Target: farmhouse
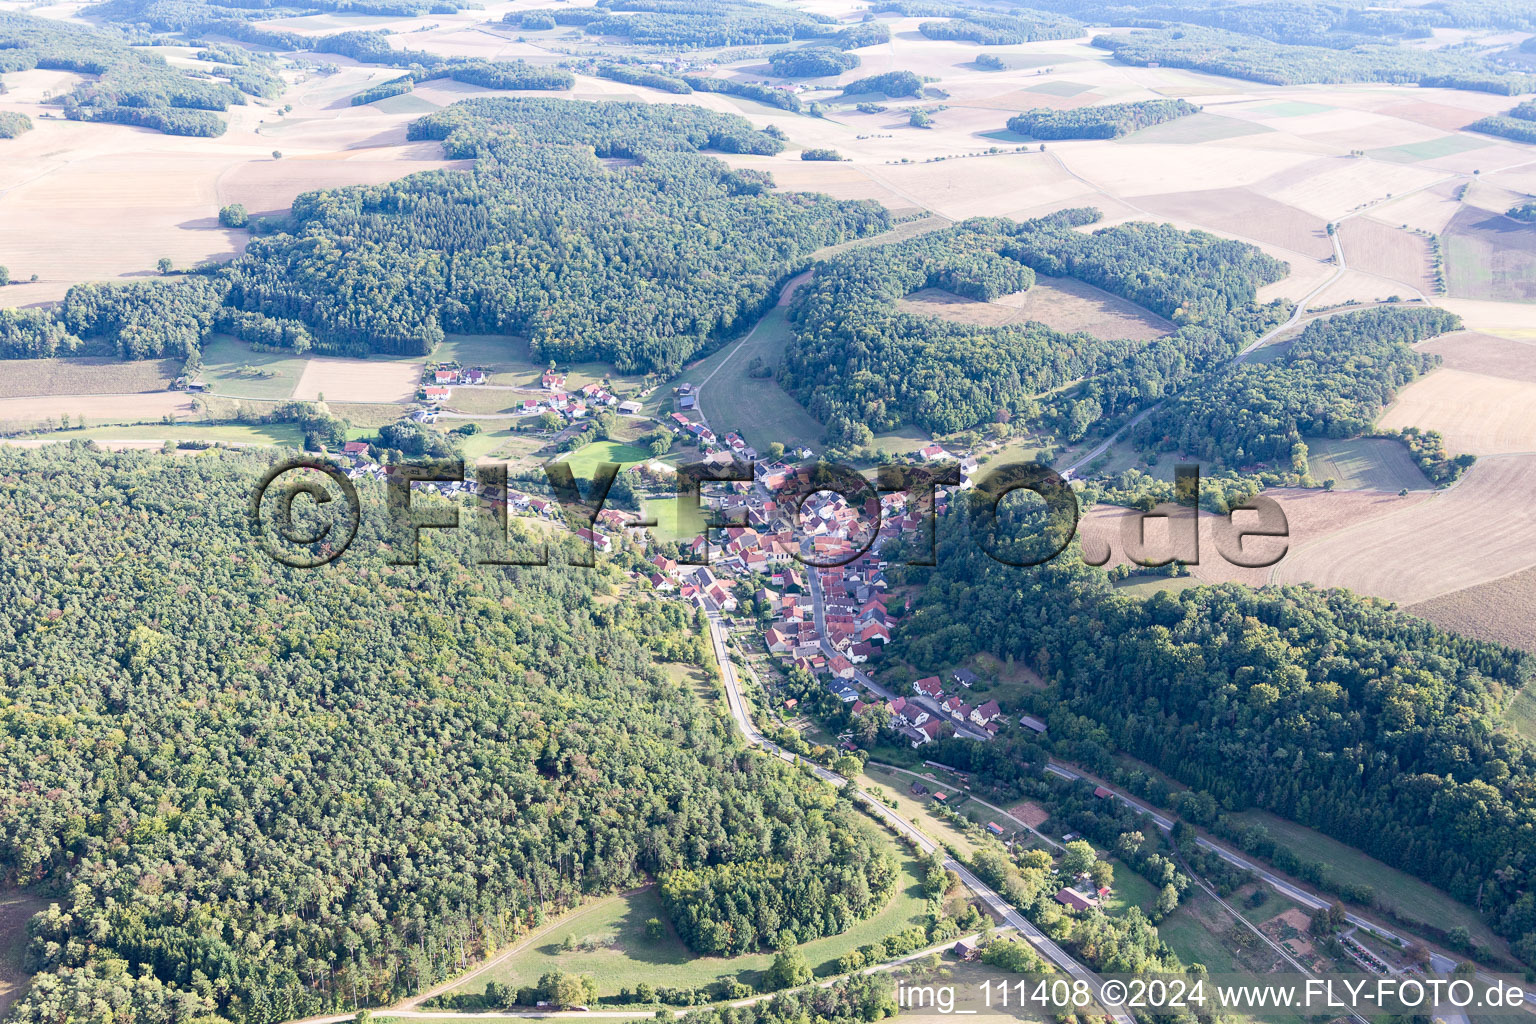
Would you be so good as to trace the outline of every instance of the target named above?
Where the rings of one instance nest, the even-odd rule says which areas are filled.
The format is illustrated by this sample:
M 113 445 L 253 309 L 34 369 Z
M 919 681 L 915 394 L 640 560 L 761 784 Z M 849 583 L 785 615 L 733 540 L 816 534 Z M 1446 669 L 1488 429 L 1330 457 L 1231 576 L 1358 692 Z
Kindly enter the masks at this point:
M 1084 911 L 1095 909 L 1100 905 L 1097 896 L 1086 895 L 1072 888 L 1063 888 L 1055 894 L 1055 899 L 1064 906 L 1071 910 Z

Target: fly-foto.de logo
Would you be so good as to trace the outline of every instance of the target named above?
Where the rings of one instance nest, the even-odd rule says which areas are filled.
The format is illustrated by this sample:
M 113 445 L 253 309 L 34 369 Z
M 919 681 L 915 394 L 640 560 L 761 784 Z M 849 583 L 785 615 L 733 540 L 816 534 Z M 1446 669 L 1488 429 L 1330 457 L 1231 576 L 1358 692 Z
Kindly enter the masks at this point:
M 881 466 L 872 478 L 851 466 L 822 462 L 768 472 L 755 461 L 689 463 L 677 468 L 673 491 L 680 520 L 699 523 L 704 541 L 684 551 L 683 561 L 709 565 L 715 532 L 768 521 L 791 538 L 785 554 L 801 564 L 822 569 L 846 565 L 866 554 L 882 536 L 901 533 L 902 565 L 935 565 L 938 517 L 963 503 L 970 541 L 999 563 L 1025 567 L 1049 562 L 1067 549 L 1078 532 L 1082 512 L 1077 493 L 1057 471 L 1039 462 L 1001 464 L 980 475 L 972 488 L 963 490 L 957 465 Z M 423 530 L 459 530 L 462 526 L 459 504 L 415 500 L 422 489 L 473 498 L 481 553 L 475 561 L 489 565 L 545 565 L 550 561 L 547 542 L 530 547 L 510 530 L 515 515 L 533 515 L 567 524 L 579 542 L 573 564 L 591 566 L 610 545 L 604 529 L 619 521 L 625 530 L 657 526 L 656 521 L 608 506 L 621 465 L 597 463 L 590 480 L 578 480 L 567 462 L 548 463 L 539 475 L 512 478 L 506 465 L 480 464 L 470 479 L 459 459 L 396 462 L 382 468 L 384 525 L 392 565 L 417 564 Z M 1173 501 L 1120 517 L 1119 538 L 1124 558 L 1141 566 L 1199 565 L 1204 528 L 1223 560 L 1240 568 L 1263 568 L 1277 563 L 1289 549 L 1289 524 L 1278 501 L 1260 494 L 1202 523 L 1199 509 L 1200 479 L 1197 465 L 1176 466 Z M 347 472 L 325 460 L 305 458 L 274 465 L 254 489 L 250 504 L 250 532 L 276 561 L 295 568 L 316 568 L 337 560 L 356 540 L 364 511 L 361 493 Z M 1082 540 L 1081 557 L 1099 567 L 1115 557 L 1110 543 L 1099 534 Z M 827 508 L 835 505 L 839 544 L 816 543 L 827 533 Z M 736 498 L 725 502 L 705 492 L 712 485 L 728 486 Z M 1150 553 L 1149 526 L 1162 528 L 1158 555 Z

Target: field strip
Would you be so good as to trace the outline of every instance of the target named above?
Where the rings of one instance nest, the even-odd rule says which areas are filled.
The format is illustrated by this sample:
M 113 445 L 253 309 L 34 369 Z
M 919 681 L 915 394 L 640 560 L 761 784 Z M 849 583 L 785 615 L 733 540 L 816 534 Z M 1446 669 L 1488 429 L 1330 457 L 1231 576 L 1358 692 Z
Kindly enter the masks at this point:
M 1432 499 L 1341 531 L 1295 551 L 1271 572 L 1272 583 L 1310 582 L 1323 587 L 1340 586 L 1407 605 L 1490 581 L 1536 564 L 1536 452 L 1493 456 L 1479 461 L 1457 484 L 1435 495 Z

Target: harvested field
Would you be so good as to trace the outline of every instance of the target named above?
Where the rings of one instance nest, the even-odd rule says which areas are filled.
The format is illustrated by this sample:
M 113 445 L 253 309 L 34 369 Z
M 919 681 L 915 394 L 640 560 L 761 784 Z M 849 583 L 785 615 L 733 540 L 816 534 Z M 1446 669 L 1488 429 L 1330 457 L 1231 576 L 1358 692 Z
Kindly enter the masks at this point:
M 1536 228 L 1521 224 L 1501 215 L 1473 208 L 1463 208 L 1450 222 L 1443 238 L 1448 291 L 1453 295 L 1469 298 L 1527 302 L 1536 301 Z
M 1431 339 L 1416 346 L 1420 351 L 1440 355 L 1444 368 L 1527 382 L 1536 383 L 1536 345 L 1466 330 L 1444 335 Z
M 1434 289 L 1429 242 L 1422 236 L 1368 217 L 1356 217 L 1343 222 L 1338 226 L 1339 238 L 1350 267 L 1364 272 L 1404 283 L 1427 295 Z
M 1143 129 L 1126 136 L 1121 142 L 1133 144 L 1170 144 L 1191 145 L 1273 132 L 1274 128 L 1251 121 L 1203 112 Z
M 1438 430 L 1444 437 L 1447 448 L 1454 454 L 1467 453 L 1485 455 L 1536 451 L 1536 382 L 1442 368 L 1419 379 L 1401 392 L 1379 421 L 1381 427 L 1394 430 L 1409 426 Z
M 1331 168 L 1309 176 L 1302 181 L 1273 193 L 1273 199 L 1327 219 L 1336 219 L 1366 203 L 1385 200 L 1389 196 L 1432 184 L 1443 175 L 1414 166 L 1366 160 L 1335 159 Z
M 1378 113 L 1445 131 L 1459 131 L 1484 114 L 1458 106 L 1413 100 L 1391 104 L 1379 109 Z
M 1191 576 L 1205 583 L 1236 582 L 1259 587 L 1270 580 L 1272 570 L 1286 567 L 1299 547 L 1322 541 L 1333 534 L 1424 502 L 1432 492 L 1419 491 L 1400 498 L 1395 491 L 1324 491 L 1320 489 L 1272 489 L 1264 493 L 1278 502 L 1286 517 L 1289 535 L 1288 551 L 1274 567 L 1246 568 L 1229 564 L 1218 551 L 1212 530 L 1219 516 L 1202 511 L 1199 522 L 1200 564 L 1191 568 Z M 1122 533 L 1131 510 L 1113 506 L 1097 506 L 1084 516 L 1078 527 L 1087 549 L 1107 543 L 1113 556 L 1107 566 L 1128 563 Z M 1164 557 L 1170 551 L 1167 520 L 1149 519 L 1145 531 L 1147 550 L 1152 557 Z M 1244 551 L 1257 556 L 1279 552 L 1281 541 L 1254 537 L 1244 542 Z M 1239 513 L 1234 525 L 1240 529 L 1255 521 L 1251 513 Z
M 1457 189 L 1453 182 L 1418 192 L 1383 204 L 1373 212 L 1373 216 L 1387 224 L 1401 225 L 1435 234 L 1440 234 L 1461 209 L 1461 205 L 1455 197 Z
M 1047 278 L 1041 275 L 1032 288 L 987 302 L 974 301 L 940 289 L 924 289 L 901 300 L 898 304 L 904 311 L 982 325 L 997 325 L 1035 321 L 1065 332 L 1084 332 L 1099 338 L 1148 340 L 1171 333 L 1174 328 L 1172 324 L 1154 313 L 1093 286 L 1072 278 Z
M 864 168 L 870 178 L 913 204 L 956 220 L 974 216 L 1022 216 L 1024 211 L 1052 203 L 1062 206 L 1091 205 L 1098 201 L 1092 189 L 1066 172 L 1049 154 L 1036 153 L 1004 155 L 941 163 L 872 167 Z
M 1067 166 L 1112 194 L 1126 196 L 1189 192 L 1209 192 L 1255 185 L 1283 171 L 1317 161 L 1316 153 L 1301 150 L 1294 151 L 1232 145 L 1208 145 L 1199 147 L 1149 144 L 1137 147 L 1131 160 L 1123 147 L 1093 142 L 1054 143 L 1051 149 Z
M 193 398 L 184 392 L 156 392 L 137 394 L 99 394 L 20 398 L 0 398 L 0 426 L 25 427 L 41 425 L 67 415 L 77 424 L 84 421 L 94 425 L 118 423 L 136 423 L 157 421 L 168 415 L 179 418 L 190 416 L 195 412 Z
M 4 360 L 0 374 L 0 398 L 37 397 L 58 395 L 120 394 L 165 391 L 180 371 L 181 364 L 177 359 L 126 361 L 105 357 L 75 357 L 73 358 Z
M 1272 581 L 1283 583 L 1310 581 L 1322 586 L 1341 586 L 1408 605 L 1496 579 L 1536 563 L 1536 456 L 1522 455 L 1483 460 L 1471 468 L 1457 485 L 1391 515 L 1334 533 L 1319 542 L 1301 545 L 1273 569 Z
M 381 359 L 367 360 L 321 357 L 310 360 L 296 386 L 293 397 L 303 400 L 317 400 L 323 396 L 327 401 L 367 403 L 403 403 L 411 401 L 415 396 L 420 379 L 421 362 L 402 359 Z
M 362 150 L 355 155 L 343 152 L 279 160 L 254 161 L 238 165 L 219 178 L 216 190 L 218 204 L 241 203 L 253 215 L 273 215 L 286 212 L 298 195 L 310 191 L 389 182 L 420 172 L 446 168 L 467 169 L 473 162 L 443 160 L 439 143 L 429 142 Z
M 1173 192 L 1132 197 L 1131 202 L 1161 216 L 1208 227 L 1214 230 L 1266 242 L 1318 259 L 1323 259 L 1333 254 L 1324 220 L 1247 188 L 1221 188 L 1195 192 Z
M 1536 652 L 1536 567 L 1531 567 L 1496 579 L 1407 606 L 1406 610 L 1450 631 L 1484 640 L 1501 643 Z

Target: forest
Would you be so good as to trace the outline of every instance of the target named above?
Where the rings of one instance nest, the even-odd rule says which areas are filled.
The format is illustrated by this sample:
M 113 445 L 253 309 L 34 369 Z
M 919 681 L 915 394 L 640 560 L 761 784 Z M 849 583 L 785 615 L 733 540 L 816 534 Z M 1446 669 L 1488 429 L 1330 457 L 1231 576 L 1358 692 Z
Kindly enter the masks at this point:
M 890 98 L 921 97 L 923 92 L 923 80 L 911 71 L 894 71 L 859 79 L 844 86 L 843 96 L 877 93 Z
M 161 56 L 130 46 L 128 41 L 111 33 L 16 12 L 0 11 L 0 73 L 35 69 L 66 70 L 96 77 L 49 101 L 61 107 L 66 118 L 134 124 L 175 134 L 216 136 L 224 132 L 225 122 L 214 113 L 245 102 L 245 94 L 234 85 L 170 66 Z M 269 87 L 268 76 L 240 74 L 240 79 L 259 96 Z
M 0 449 L 0 587 L 8 613 L 0 622 L 0 768 L 8 795 L 0 853 L 7 879 L 57 903 L 33 921 L 27 967 L 39 973 L 10 1018 L 28 1024 L 210 1019 L 263 1024 L 388 1001 L 431 985 L 587 896 L 708 872 L 714 895 L 754 922 L 761 891 L 730 867 L 749 864 L 790 877 L 832 877 L 852 862 L 867 865 L 876 902 L 889 866 L 870 828 L 826 834 L 854 813 L 832 788 L 744 747 L 726 715 L 664 670 L 662 659 L 707 660 L 694 613 L 679 602 L 613 594 L 626 580 L 618 568 L 571 569 L 557 543 L 550 568 L 480 568 L 458 531 L 423 540 L 419 566 L 390 565 L 382 490 L 365 480 L 357 543 L 336 564 L 311 572 L 278 566 L 249 533 L 248 499 L 276 453 L 106 453 L 79 442 L 36 450 Z M 823 934 L 844 921 L 842 900 L 804 887 L 782 927 Z
M 1493 115 L 1480 119 L 1468 126 L 1468 130 L 1476 131 L 1499 136 L 1520 142 L 1536 144 L 1536 100 L 1523 102 L 1501 115 Z
M 13 139 L 32 129 L 33 125 L 30 118 L 23 113 L 8 111 L 0 111 L 0 139 Z
M 685 75 L 683 81 L 695 91 L 721 93 L 739 96 L 792 112 L 798 112 L 804 107 L 799 97 L 792 91 L 750 82 L 742 82 L 729 79 L 711 78 L 698 75 Z
M 837 25 L 830 17 L 744 0 L 602 0 L 597 6 L 584 8 L 544 8 L 511 12 L 504 16 L 505 22 L 527 28 L 577 25 L 587 35 L 613 37 L 634 45 L 690 48 L 764 45 L 832 35 Z
M 786 832 L 784 843 L 772 851 L 772 859 L 742 860 L 673 871 L 664 878 L 660 893 L 679 935 L 690 948 L 704 955 L 729 956 L 770 948 L 781 949 L 828 934 L 838 934 L 882 908 L 894 892 L 901 872 L 892 853 L 882 850 L 870 824 L 849 806 L 810 818 L 807 808 L 795 808 L 791 819 L 806 818 L 808 823 L 800 832 Z M 831 852 L 823 856 L 805 857 L 814 847 Z M 764 810 L 778 818 L 771 805 Z
M 1002 219 L 977 219 L 899 243 L 864 247 L 820 264 L 815 278 L 798 292 L 789 314 L 794 334 L 779 373 L 780 382 L 826 425 L 834 443 L 854 447 L 868 444 L 871 433 L 913 423 L 938 433 L 964 429 L 1004 415 L 1022 425 L 1044 421 L 1076 440 L 1097 419 L 1122 413 L 1230 357 L 1281 314 L 1279 307 L 1255 307 L 1256 288 L 1283 277 L 1285 265 L 1248 245 L 1165 225 L 1127 224 L 1088 233 L 1073 230 L 1098 220 L 1098 211 L 1081 208 L 1018 224 Z M 1148 343 L 1063 334 L 1036 322 L 988 328 L 900 311 L 896 301 L 922 288 L 940 288 L 979 302 L 1031 287 L 1037 273 L 1078 278 L 1166 316 L 1180 327 L 1174 334 Z M 1089 382 L 1043 403 L 1034 397 L 1081 378 Z
M 1514 650 L 1457 636 L 1372 599 L 1308 586 L 1254 589 L 1233 585 L 1199 586 L 1142 600 L 1116 594 L 1102 571 L 1084 566 L 1075 546 L 1040 567 L 1025 569 L 994 562 L 969 534 L 970 511 L 962 504 L 942 525 L 936 568 L 903 570 L 902 580 L 927 584 L 892 653 L 920 669 L 937 669 L 981 650 L 1039 671 L 1057 700 L 1050 731 L 1055 741 L 1130 754 L 1233 810 L 1257 806 L 1325 833 L 1475 905 L 1525 962 L 1536 962 L 1536 849 L 1527 839 L 1536 825 L 1536 748 L 1502 724 L 1502 712 L 1531 674 L 1529 658 Z M 1012 555 L 1045 556 L 1055 545 L 1032 510 L 1004 507 L 993 528 L 980 524 L 980 540 Z
M 1279 43 L 1218 29 L 1189 27 L 1177 29 L 1160 28 L 1131 35 L 1101 34 L 1092 39 L 1093 46 L 1112 52 L 1117 61 L 1136 66 L 1154 65 L 1188 69 L 1276 85 L 1365 83 L 1410 84 L 1515 95 L 1536 91 L 1536 75 L 1514 71 L 1462 52 L 1414 49 L 1376 42 L 1364 43 L 1343 49 L 1327 46 Z
M 1182 99 L 1160 99 L 1135 102 L 1082 107 L 1066 110 L 1036 108 L 1011 117 L 1007 122 L 1008 131 L 1041 140 L 1086 139 L 1114 139 L 1137 130 L 1198 113 L 1200 108 Z
M 815 46 L 806 48 L 780 50 L 770 55 L 769 61 L 773 74 L 780 77 L 820 77 L 837 75 L 860 66 L 860 59 L 857 55 L 828 47 Z
M 1412 344 L 1461 327 L 1458 316 L 1433 307 L 1386 306 L 1313 320 L 1275 361 L 1237 363 L 1199 379 L 1136 426 L 1130 437 L 1143 450 L 1180 453 L 1221 466 L 1242 467 L 1298 460 L 1305 468 L 1305 437 L 1354 438 L 1369 432 L 1379 415 L 1401 389 L 1438 363 L 1438 359 L 1415 351 Z
M 987 46 L 1019 44 L 1039 41 L 1075 38 L 1083 33 L 1083 26 L 1073 20 L 1048 16 L 1041 13 L 1017 11 L 1007 14 L 968 10 L 953 18 L 921 22 L 919 32 L 929 39 L 967 41 Z
M 611 361 L 624 372 L 676 370 L 686 360 L 748 327 L 775 300 L 779 285 L 823 246 L 885 230 L 890 216 L 874 202 L 844 202 L 802 193 L 772 194 L 762 172 L 733 170 L 702 151 L 776 153 L 782 144 L 741 118 L 689 106 L 506 98 L 463 101 L 411 124 L 410 138 L 442 140 L 450 157 L 476 160 L 474 171 L 432 171 L 386 184 L 308 193 L 296 199 L 287 231 L 255 237 L 241 259 L 185 281 L 72 288 L 54 322 L 76 338 L 103 337 L 128 358 L 193 354 L 224 309 L 300 324 L 316 351 L 343 354 L 427 352 L 449 331 L 527 335 L 537 359 Z M 46 319 L 9 321 L 0 336 L 5 354 L 15 356 L 74 344 Z M 626 158 L 632 166 L 609 167 L 608 158 Z

